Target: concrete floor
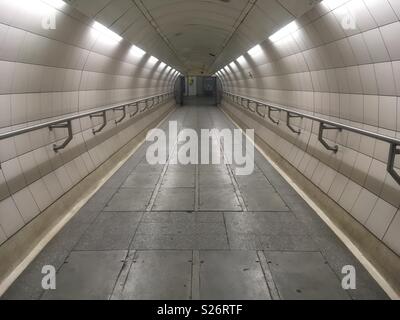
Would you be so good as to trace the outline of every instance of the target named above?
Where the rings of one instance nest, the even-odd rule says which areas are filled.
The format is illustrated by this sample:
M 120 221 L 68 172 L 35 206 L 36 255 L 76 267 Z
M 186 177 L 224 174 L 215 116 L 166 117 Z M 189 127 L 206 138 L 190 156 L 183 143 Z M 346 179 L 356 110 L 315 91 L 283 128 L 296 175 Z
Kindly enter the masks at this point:
M 256 168 L 252 175 L 243 177 L 236 176 L 233 166 L 219 165 L 148 165 L 145 156 L 148 144 L 144 144 L 97 193 L 48 245 L 5 294 L 2 299 L 266 299 L 387 299 L 385 294 L 366 271 L 316 214 L 257 151 L 255 155 Z M 218 108 L 207 105 L 206 101 L 192 99 L 188 106 L 178 109 L 168 119 L 178 121 L 180 127 L 193 128 L 198 131 L 203 128 L 235 128 Z M 44 265 L 54 265 L 57 270 L 57 290 L 45 292 L 41 287 L 42 275 L 41 270 Z M 342 268 L 346 265 L 355 265 L 357 272 L 357 290 L 346 291 L 341 288 Z M 168 121 L 161 128 L 168 129 Z

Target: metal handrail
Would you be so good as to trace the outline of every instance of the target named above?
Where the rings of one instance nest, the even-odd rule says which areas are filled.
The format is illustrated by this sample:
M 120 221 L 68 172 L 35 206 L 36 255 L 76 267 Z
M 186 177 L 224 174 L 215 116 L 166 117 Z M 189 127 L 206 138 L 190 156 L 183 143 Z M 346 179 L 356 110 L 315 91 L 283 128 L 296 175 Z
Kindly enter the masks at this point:
M 287 121 L 286 126 L 293 132 L 297 134 L 301 134 L 301 131 L 293 128 L 290 122 L 290 118 L 304 118 L 319 122 L 319 131 L 318 138 L 321 144 L 327 149 L 336 153 L 339 149 L 339 145 L 331 146 L 324 140 L 323 135 L 324 130 L 331 130 L 348 131 L 379 140 L 388 143 L 390 146 L 387 167 L 388 172 L 399 185 L 400 183 L 400 175 L 394 167 L 396 155 L 400 155 L 400 139 L 395 138 L 356 127 L 309 114 L 303 112 L 295 111 L 289 108 L 277 104 L 256 99 L 224 91 L 223 94 L 234 102 L 253 113 L 254 113 L 263 118 L 267 117 L 278 126 L 280 122 L 275 120 L 271 117 L 271 111 L 287 112 Z M 259 111 L 259 107 L 263 107 L 268 108 L 268 114 L 263 114 Z M 249 108 L 249 103 L 256 103 L 256 109 Z
M 134 106 L 138 109 L 131 116 L 131 118 L 137 114 L 139 107 L 138 108 L 139 103 L 143 102 L 147 105 L 148 100 L 155 101 L 156 98 L 158 104 L 162 103 L 165 99 L 173 96 L 174 92 L 167 92 L 169 93 L 164 93 L 126 102 L 121 104 L 117 104 L 110 106 L 84 112 L 72 115 L 30 126 L 0 134 L 0 140 L 3 140 L 45 128 L 49 128 L 50 131 L 59 128 L 68 129 L 68 137 L 64 142 L 64 143 L 58 146 L 54 144 L 54 151 L 56 152 L 66 147 L 73 139 L 72 126 L 72 121 L 75 120 L 87 117 L 93 118 L 94 117 L 101 117 L 103 121 L 102 125 L 97 130 L 93 129 L 93 135 L 103 130 L 107 124 L 106 111 L 123 111 L 123 117 L 116 121 L 116 124 L 120 123 L 126 116 L 126 107 Z M 139 111 L 142 112 L 148 109 L 147 107 Z

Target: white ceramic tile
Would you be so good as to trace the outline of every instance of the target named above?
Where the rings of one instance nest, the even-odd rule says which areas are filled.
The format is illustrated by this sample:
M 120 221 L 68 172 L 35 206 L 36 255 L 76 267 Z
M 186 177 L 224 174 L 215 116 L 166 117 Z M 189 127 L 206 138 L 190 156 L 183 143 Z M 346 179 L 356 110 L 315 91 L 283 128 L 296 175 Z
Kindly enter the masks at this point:
M 365 31 L 377 27 L 377 24 L 363 1 L 356 0 L 352 0 L 347 3 L 346 6 L 349 11 L 354 18 L 357 26 L 360 31 Z
M 2 170 L 9 189 L 11 193 L 13 193 L 25 187 L 26 183 L 18 158 L 14 158 L 14 159 L 2 163 Z
M 371 214 L 366 223 L 366 227 L 374 233 L 379 239 L 383 238 L 389 226 L 392 221 L 394 216 L 398 209 L 394 207 L 388 203 L 380 199 L 379 199 L 376 204 Z
M 382 39 L 380 31 L 377 29 L 373 29 L 362 34 L 366 43 L 368 49 L 373 62 L 377 63 L 390 61 L 388 52 Z
M 31 193 L 28 188 L 25 188 L 12 195 L 12 197 L 20 213 L 23 218 L 25 223 L 29 222 L 38 215 L 40 211 Z
M 398 39 L 397 41 L 397 37 L 400 31 L 400 22 L 396 22 L 383 27 L 380 29 L 382 34 L 383 39 L 387 48 L 389 52 L 389 54 L 392 60 L 399 60 L 400 58 L 400 45 Z
M 350 212 L 354 205 L 361 191 L 362 187 L 355 183 L 350 180 L 349 180 L 338 202 L 346 211 Z
M 15 234 L 16 232 L 24 226 L 24 222 L 12 198 L 8 198 L 0 202 L 0 224 L 3 230 L 8 238 Z
M 52 172 L 42 178 L 43 181 L 46 186 L 47 190 L 48 190 L 53 201 L 55 201 L 63 195 L 64 191 L 56 175 Z
M 6 198 L 10 195 L 8 187 L 6 183 L 6 181 L 2 171 L 1 172 L 1 168 L 0 171 L 0 200 L 2 200 Z
M 40 178 L 40 172 L 39 172 L 37 164 L 34 158 L 33 153 L 26 153 L 18 158 L 23 174 L 24 177 L 27 185 L 32 183 Z
M 348 178 L 339 173 L 335 176 L 335 178 L 332 184 L 328 193 L 331 198 L 335 201 L 338 202 L 343 193 L 344 190 L 348 182 Z
M 2 128 L 7 127 L 11 125 L 11 102 L 10 95 L 0 95 L 0 128 Z
M 364 0 L 364 2 L 377 23 L 380 26 L 384 25 L 397 21 L 397 17 L 391 6 L 387 0 Z
M 386 234 L 383 240 L 387 245 L 391 248 L 399 255 L 400 255 L 400 236 L 399 238 L 400 230 L 400 212 L 397 212 L 396 216 L 395 217 L 390 225 Z
M 396 14 L 398 19 L 400 19 L 400 2 L 396 0 L 388 0 L 392 8 L 395 12 Z
M 42 179 L 40 179 L 30 185 L 29 189 L 35 202 L 41 211 L 45 210 L 53 201 L 51 196 L 45 184 Z
M 377 95 L 378 93 L 378 85 L 375 70 L 374 65 L 370 64 L 371 65 L 363 65 L 359 66 L 359 70 L 363 89 L 363 93 L 369 95 Z
M 393 96 L 396 94 L 396 90 L 393 73 L 392 64 L 389 62 L 385 63 L 379 63 L 374 65 L 375 69 L 376 77 L 378 85 L 379 94 L 384 95 L 389 95 Z
M 379 127 L 395 131 L 397 126 L 397 98 L 395 97 L 380 97 L 379 102 Z
M 7 237 L 1 226 L 1 223 L 0 226 L 0 245 L 6 241 L 7 239 Z
M 369 95 L 365 95 L 364 98 L 364 119 L 365 123 L 374 126 L 378 126 L 379 124 L 379 97 L 377 96 Z
M 363 224 L 366 222 L 372 211 L 373 210 L 378 199 L 378 197 L 372 193 L 365 189 L 362 189 L 352 209 L 351 208 L 351 213 L 355 219 L 356 219 Z

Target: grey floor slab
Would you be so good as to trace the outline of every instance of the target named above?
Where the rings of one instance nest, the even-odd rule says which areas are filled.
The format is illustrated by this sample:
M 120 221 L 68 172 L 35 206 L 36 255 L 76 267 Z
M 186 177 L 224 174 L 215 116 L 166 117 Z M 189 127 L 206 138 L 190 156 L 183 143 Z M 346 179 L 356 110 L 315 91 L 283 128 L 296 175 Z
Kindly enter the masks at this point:
M 202 189 L 203 188 L 210 188 L 219 187 L 230 186 L 232 185 L 232 181 L 228 173 L 222 173 L 224 174 L 217 172 L 213 173 L 209 172 L 205 173 L 201 172 L 199 175 L 199 183 Z
M 289 211 L 289 209 L 279 195 L 279 194 L 269 189 L 265 190 L 266 189 L 255 189 L 249 186 L 247 187 L 240 187 L 240 190 L 246 205 L 249 211 Z
M 141 188 L 125 188 L 123 189 L 119 189 L 118 191 L 111 200 L 105 208 L 104 211 L 109 211 L 113 212 L 120 211 L 141 211 L 145 210 L 151 198 L 154 189 L 148 188 L 147 189 Z
M 233 187 L 228 185 L 225 187 L 213 188 L 209 188 L 205 186 L 200 187 L 200 201 L 199 206 L 201 211 L 243 211 Z
M 194 188 L 195 186 L 195 174 L 194 172 L 176 171 L 170 171 L 165 175 L 163 180 L 162 183 L 162 187 L 167 188 Z
M 261 189 L 265 191 L 272 192 L 274 192 L 273 187 L 269 182 L 263 175 L 259 174 L 255 175 L 253 175 L 235 176 L 235 178 L 240 188 L 241 187 L 246 188 L 246 187 L 254 189 Z
M 132 248 L 137 249 L 203 249 L 229 249 L 225 225 L 222 214 L 218 215 L 218 219 L 210 213 L 206 214 L 196 213 L 173 213 L 169 214 L 165 213 L 161 213 L 156 216 L 152 213 L 146 213 L 144 218 L 138 227 Z
M 82 251 L 85 250 L 91 251 L 110 250 L 127 250 L 132 240 L 141 219 L 143 213 L 131 212 L 102 212 L 93 224 L 82 237 L 74 250 Z
M 157 164 L 148 164 L 147 161 L 146 162 L 142 162 L 138 165 L 136 167 L 134 170 L 135 173 L 154 173 L 161 174 L 161 173 L 163 170 L 165 165 Z
M 137 234 L 134 239 L 131 249 L 146 250 L 229 250 L 229 246 L 228 239 L 226 234 L 211 234 L 207 233 L 199 234 L 153 234 Z
M 220 300 L 269 300 L 270 296 L 269 292 L 260 263 L 258 261 L 258 257 L 255 251 L 200 251 L 200 299 Z
M 319 252 L 265 252 L 266 257 L 275 283 L 282 299 L 298 299 L 305 300 L 309 299 L 318 300 L 350 299 L 348 294 L 341 286 L 341 281 L 332 270 Z
M 57 274 L 56 290 L 46 291 L 42 298 L 45 300 L 68 300 L 72 299 L 83 300 L 105 300 L 110 298 L 119 274 L 123 266 L 127 251 L 91 252 L 72 252 L 65 263 L 61 268 Z
M 186 165 L 178 164 L 169 164 L 166 173 L 174 172 L 178 171 L 184 173 L 182 172 L 189 173 L 195 173 L 196 169 L 196 165 L 190 164 Z
M 159 191 L 152 210 L 155 211 L 193 211 L 195 206 L 195 188 L 168 188 L 162 187 Z
M 202 174 L 228 174 L 228 170 L 226 165 L 221 164 L 221 165 L 206 164 L 203 164 L 199 165 L 199 173 Z
M 117 188 L 109 188 L 103 187 L 99 189 L 99 191 L 85 204 L 84 208 L 91 211 L 96 211 L 100 212 L 110 200 L 118 190 Z
M 159 212 L 146 212 L 143 217 L 142 221 L 143 223 L 150 222 L 156 222 L 193 223 L 207 222 L 210 223 L 224 223 L 223 213 L 219 212 Z
M 152 173 L 151 171 L 147 172 L 137 172 L 135 171 L 129 175 L 122 186 L 124 188 L 154 188 L 160 178 L 160 174 L 158 173 Z
M 190 298 L 191 294 L 191 283 L 192 255 L 192 251 L 139 251 L 136 252 L 129 272 L 122 288 L 116 298 L 120 299 L 139 300 L 160 300 L 186 300 Z
M 140 223 L 137 234 L 173 234 L 171 235 L 180 234 L 185 234 L 189 235 L 196 234 L 226 234 L 226 230 L 224 222 L 215 222 L 211 223 L 203 222 L 186 222 L 182 223 L 173 221 L 175 222 L 144 222 Z
M 272 235 L 308 235 L 307 230 L 303 224 L 299 221 L 296 218 L 291 212 L 255 212 L 237 213 L 233 212 L 231 213 L 225 213 L 225 219 L 228 232 L 233 233 L 255 234 Z
M 274 251 L 278 250 L 287 251 L 314 251 L 318 250 L 318 247 L 311 237 L 307 235 L 290 235 L 284 234 L 270 235 L 260 234 L 238 233 L 229 232 L 228 237 L 231 250 L 257 250 Z

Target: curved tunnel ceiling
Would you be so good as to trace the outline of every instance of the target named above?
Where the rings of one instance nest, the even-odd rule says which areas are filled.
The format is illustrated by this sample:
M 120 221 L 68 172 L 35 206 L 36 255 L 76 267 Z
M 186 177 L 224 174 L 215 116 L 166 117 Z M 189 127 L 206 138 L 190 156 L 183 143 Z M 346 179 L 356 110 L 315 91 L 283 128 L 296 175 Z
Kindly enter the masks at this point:
M 264 40 L 271 34 L 292 20 L 302 15 L 313 7 L 320 0 L 144 0 L 69 0 L 68 2 L 83 13 L 105 25 L 128 40 L 174 67 L 191 74 L 210 74 L 256 44 Z

